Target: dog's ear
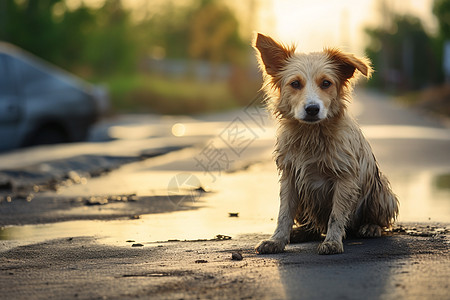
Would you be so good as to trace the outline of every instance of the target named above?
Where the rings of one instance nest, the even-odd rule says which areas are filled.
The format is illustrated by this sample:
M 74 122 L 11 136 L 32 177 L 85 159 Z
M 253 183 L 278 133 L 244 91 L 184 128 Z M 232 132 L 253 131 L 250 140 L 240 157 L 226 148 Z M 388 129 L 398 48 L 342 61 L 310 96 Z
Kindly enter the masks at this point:
M 363 58 L 356 58 L 354 55 L 341 52 L 340 50 L 334 49 L 326 49 L 325 51 L 329 56 L 332 61 L 336 64 L 339 74 L 344 81 L 349 79 L 353 77 L 356 70 L 360 71 L 364 76 L 368 78 L 371 76 L 372 70 L 369 59 Z
M 295 50 L 294 47 L 288 48 L 278 43 L 271 38 L 262 34 L 258 33 L 253 43 L 254 48 L 256 48 L 259 52 L 260 56 L 259 62 L 261 69 L 265 70 L 267 74 L 275 78 L 283 68 L 288 58 L 291 57 Z

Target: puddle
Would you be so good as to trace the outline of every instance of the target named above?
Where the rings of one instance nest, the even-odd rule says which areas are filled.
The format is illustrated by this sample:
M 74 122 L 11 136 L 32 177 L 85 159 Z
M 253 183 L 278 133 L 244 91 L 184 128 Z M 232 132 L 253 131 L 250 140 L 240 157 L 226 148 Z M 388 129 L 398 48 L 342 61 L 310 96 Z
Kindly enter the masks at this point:
M 397 195 L 400 201 L 400 212 L 398 222 L 441 222 L 450 223 L 450 191 L 449 182 L 450 174 L 441 174 L 437 175 L 430 172 L 425 171 L 418 173 L 393 173 L 388 175 L 391 182 L 393 190 Z
M 448 129 L 441 128 L 437 128 L 414 126 L 388 125 L 373 125 L 369 126 L 367 125 L 361 127 L 362 130 L 367 138 L 372 140 L 375 139 L 393 139 L 397 140 L 402 139 L 412 139 L 431 140 L 435 140 L 450 141 L 450 133 Z
M 244 218 L 232 220 L 225 215 L 214 214 L 212 210 L 206 209 L 200 212 L 178 212 L 167 214 L 146 215 L 137 220 L 90 221 L 72 221 L 50 224 L 7 227 L 0 230 L 0 240 L 27 240 L 35 242 L 39 242 L 51 239 L 64 238 L 79 236 L 92 236 L 98 238 L 99 242 L 121 246 L 131 246 L 127 241 L 132 240 L 138 243 L 144 243 L 172 240 L 184 240 L 209 239 L 221 234 L 235 236 L 244 232 L 257 233 L 262 231 L 271 232 L 274 222 L 268 222 L 263 218 Z
M 151 242 L 175 239 L 181 240 L 210 239 L 219 234 L 230 236 L 246 233 L 271 233 L 275 227 L 278 210 L 278 184 L 277 173 L 272 168 L 258 170 L 251 177 L 246 173 L 235 173 L 223 176 L 218 180 L 216 185 L 210 185 L 213 191 L 220 190 L 220 193 L 207 193 L 201 199 L 202 209 L 156 214 L 141 215 L 139 219 L 127 220 L 97 221 L 71 221 L 40 225 L 31 225 L 7 227 L 0 229 L 0 240 L 24 240 L 36 242 L 59 238 L 68 238 L 78 236 L 93 236 L 99 239 L 99 242 L 121 246 L 130 246 L 127 240 L 131 240 L 144 244 Z M 163 172 L 158 181 L 168 181 L 169 172 Z M 248 184 L 254 184 L 258 183 L 258 189 L 248 189 Z M 0 243 L 0 248 L 8 246 L 4 243 Z M 233 216 L 237 212 L 238 216 L 230 217 L 230 212 Z M 267 181 L 273 184 L 260 184 Z M 202 173 L 197 174 L 201 179 Z M 250 178 L 252 183 L 247 182 Z M 140 174 L 145 178 L 145 174 Z

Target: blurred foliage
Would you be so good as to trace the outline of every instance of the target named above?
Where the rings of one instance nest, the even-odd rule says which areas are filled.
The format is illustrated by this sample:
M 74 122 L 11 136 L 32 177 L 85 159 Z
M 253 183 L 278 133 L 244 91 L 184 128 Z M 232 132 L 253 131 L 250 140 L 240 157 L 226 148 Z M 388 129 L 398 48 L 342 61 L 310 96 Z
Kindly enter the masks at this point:
M 90 6 L 81 0 L 76 8 L 67 1 L 61 0 L 0 0 L 0 39 L 14 44 L 28 51 L 78 75 L 96 82 L 106 82 L 110 89 L 113 101 L 117 109 L 135 110 L 142 109 L 149 111 L 169 113 L 188 113 L 206 111 L 243 104 L 250 101 L 257 88 L 249 89 L 245 82 L 237 78 L 247 78 L 249 43 L 240 37 L 238 22 L 229 8 L 220 0 L 192 0 L 183 4 L 174 0 L 161 1 L 155 10 L 150 9 L 140 18 L 135 17 L 134 12 L 125 8 L 120 0 L 106 0 L 99 6 Z M 167 61 L 187 61 L 189 65 L 199 61 L 208 63 L 212 71 L 208 82 L 203 82 L 187 71 L 183 78 L 171 79 L 169 74 L 159 74 L 152 70 L 149 61 Z M 220 77 L 216 71 L 225 64 L 231 70 L 229 78 Z M 206 104 L 206 101 L 218 101 L 223 104 Z M 177 105 L 185 106 L 185 110 L 180 109 Z
M 412 16 L 408 16 L 392 15 L 390 24 L 384 27 L 374 28 L 365 28 L 366 33 L 369 37 L 370 41 L 366 49 L 367 56 L 372 60 L 375 71 L 371 84 L 381 88 L 393 91 L 397 91 L 415 89 L 419 89 L 442 80 L 442 76 L 441 67 L 437 58 L 436 52 L 433 46 L 433 39 L 428 35 L 419 18 Z
M 446 189 L 450 190 L 450 174 L 444 174 L 437 176 L 434 181 L 437 188 L 442 189 Z
M 416 91 L 407 92 L 395 97 L 396 100 L 406 106 L 414 107 L 427 113 L 438 119 L 442 117 L 447 120 L 450 116 L 450 85 L 446 84 L 442 85 L 439 85 L 426 88 L 422 90 Z
M 434 14 L 437 18 L 439 26 L 439 35 L 444 39 L 450 39 L 450 0 L 435 0 L 434 3 L 433 8 L 433 12 Z
M 199 113 L 209 112 L 228 109 L 239 106 L 228 87 L 226 82 L 219 81 L 213 82 L 201 82 L 190 79 L 163 78 L 155 75 L 135 74 L 125 78 L 121 76 L 110 78 L 113 105 L 117 109 L 124 112 L 134 112 L 151 111 L 166 114 L 176 114 Z
M 2 8 L 5 12 L 1 22 L 5 29 L 1 32 L 0 39 L 10 42 L 31 52 L 36 55 L 71 71 L 83 76 L 101 75 L 116 72 L 130 71 L 136 64 L 136 44 L 133 35 L 127 34 L 132 31 L 130 19 L 130 13 L 124 10 L 119 0 L 106 1 L 102 8 L 96 9 L 86 6 L 83 1 L 78 8 L 73 10 L 69 9 L 64 1 L 60 0 L 21 1 L 3 0 Z
M 439 23 L 439 32 L 433 36 L 425 30 L 420 19 L 414 16 L 391 14 L 387 23 L 377 27 L 365 28 L 369 41 L 366 50 L 368 57 L 372 60 L 375 71 L 370 84 L 376 87 L 393 92 L 399 92 L 411 90 L 418 90 L 441 84 L 444 80 L 443 67 L 443 47 L 445 40 L 450 39 L 450 0 L 435 0 L 433 6 L 433 12 Z
M 168 58 L 183 58 L 207 60 L 212 63 L 242 63 L 247 51 L 247 41 L 243 41 L 239 34 L 239 28 L 237 20 L 231 11 L 221 1 L 209 0 L 196 0 L 188 7 L 181 9 L 176 5 L 176 1 L 166 1 L 163 6 L 151 17 L 139 24 L 141 38 L 146 41 L 146 45 L 152 45 L 151 52 L 157 56 L 160 54 Z M 158 53 L 158 50 L 162 50 L 162 53 Z

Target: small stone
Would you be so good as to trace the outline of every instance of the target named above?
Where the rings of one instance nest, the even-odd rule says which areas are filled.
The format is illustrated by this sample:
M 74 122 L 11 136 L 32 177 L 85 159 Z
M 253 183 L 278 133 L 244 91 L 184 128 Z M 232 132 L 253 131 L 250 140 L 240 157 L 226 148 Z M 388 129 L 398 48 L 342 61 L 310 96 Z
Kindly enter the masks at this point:
M 207 263 L 208 261 L 207 260 L 199 259 L 200 260 L 195 260 L 195 263 Z
M 243 259 L 243 257 L 241 253 L 239 252 L 233 252 L 232 255 L 232 260 L 237 260 L 239 261 Z
M 202 193 L 203 193 L 207 192 L 205 188 L 201 186 L 198 187 L 194 190 Z
M 219 234 L 217 235 L 216 235 L 215 239 L 218 240 L 230 240 L 232 239 L 231 236 L 224 235 L 220 234 Z

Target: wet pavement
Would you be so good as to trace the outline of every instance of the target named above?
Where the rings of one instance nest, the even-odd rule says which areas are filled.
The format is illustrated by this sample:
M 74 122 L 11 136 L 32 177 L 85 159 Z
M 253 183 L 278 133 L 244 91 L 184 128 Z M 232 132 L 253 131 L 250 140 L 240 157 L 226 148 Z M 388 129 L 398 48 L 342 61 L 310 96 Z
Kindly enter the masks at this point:
M 400 299 L 444 299 L 449 292 L 449 235 L 446 229 L 450 223 L 450 130 L 434 119 L 393 105 L 380 95 L 358 91 L 357 101 L 351 107 L 370 142 L 383 171 L 389 178 L 401 204 L 397 232 L 376 240 L 346 240 L 344 255 L 325 257 L 316 255 L 317 242 L 288 246 L 286 254 L 256 257 L 252 248 L 258 240 L 269 235 L 275 227 L 278 210 L 278 177 L 272 158 L 275 131 L 274 124 L 262 110 L 252 107 L 219 115 L 190 117 L 125 116 L 100 124 L 92 134 L 93 142 L 58 146 L 44 146 L 0 155 L 0 297 L 27 299 L 33 294 L 37 298 L 149 298 L 273 298 L 338 299 Z M 243 261 L 231 261 L 232 251 L 243 254 Z M 12 283 L 28 273 L 25 287 Z M 42 275 L 48 273 L 66 279 L 62 282 Z M 231 240 L 215 240 L 216 235 L 230 236 Z

